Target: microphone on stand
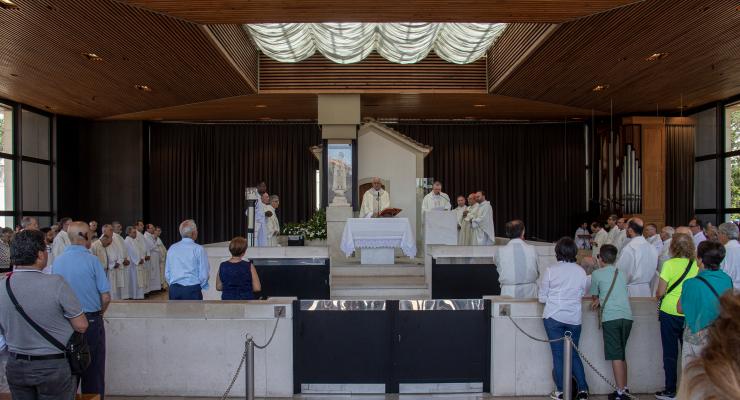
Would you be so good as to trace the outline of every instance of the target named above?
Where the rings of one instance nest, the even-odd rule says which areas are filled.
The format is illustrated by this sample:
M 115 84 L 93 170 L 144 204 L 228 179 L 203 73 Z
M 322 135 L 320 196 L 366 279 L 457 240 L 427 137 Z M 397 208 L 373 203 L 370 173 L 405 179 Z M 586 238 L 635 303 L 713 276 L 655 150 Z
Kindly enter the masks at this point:
M 377 211 L 378 217 L 381 210 L 380 209 L 380 193 L 378 190 L 377 195 Z

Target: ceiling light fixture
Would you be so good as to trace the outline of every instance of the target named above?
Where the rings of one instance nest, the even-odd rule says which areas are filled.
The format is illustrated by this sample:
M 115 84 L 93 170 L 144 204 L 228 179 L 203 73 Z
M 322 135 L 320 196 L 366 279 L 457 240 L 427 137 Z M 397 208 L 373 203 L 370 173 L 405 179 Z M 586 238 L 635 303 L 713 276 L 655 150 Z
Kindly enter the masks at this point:
M 95 62 L 103 61 L 103 58 L 98 55 L 95 53 L 82 53 L 82 55 L 91 61 L 97 61 Z
M 254 106 L 257 108 L 265 108 L 268 106 L 264 104 L 258 104 Z
M 480 108 L 482 107 L 486 107 L 488 105 L 484 104 L 475 104 L 472 106 Z
M 18 7 L 16 4 L 9 0 L 0 0 L 0 8 L 7 9 L 17 9 Z
M 143 85 L 137 84 L 133 86 L 138 90 L 146 92 L 151 92 L 152 90 L 152 88 L 147 85 Z
M 593 92 L 598 92 L 603 91 L 609 88 L 611 86 L 608 84 L 599 84 L 595 86 L 592 89 Z
M 668 53 L 654 53 L 645 59 L 645 60 L 650 62 L 660 60 L 665 58 L 670 54 Z

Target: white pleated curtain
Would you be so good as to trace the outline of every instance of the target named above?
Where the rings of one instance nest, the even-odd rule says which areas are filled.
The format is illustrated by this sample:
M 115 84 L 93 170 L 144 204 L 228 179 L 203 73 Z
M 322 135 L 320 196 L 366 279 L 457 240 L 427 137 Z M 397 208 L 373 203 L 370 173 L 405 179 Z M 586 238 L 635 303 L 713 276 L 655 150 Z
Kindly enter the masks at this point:
M 451 63 L 460 64 L 472 63 L 482 57 L 503 31 L 507 24 L 500 23 L 268 23 L 266 24 L 249 24 L 245 26 L 258 48 L 268 57 L 281 62 L 298 62 L 312 56 L 317 51 L 333 62 L 344 64 L 359 62 L 365 58 L 374 50 L 389 61 L 402 64 L 411 64 L 423 60 L 432 50 L 441 58 Z

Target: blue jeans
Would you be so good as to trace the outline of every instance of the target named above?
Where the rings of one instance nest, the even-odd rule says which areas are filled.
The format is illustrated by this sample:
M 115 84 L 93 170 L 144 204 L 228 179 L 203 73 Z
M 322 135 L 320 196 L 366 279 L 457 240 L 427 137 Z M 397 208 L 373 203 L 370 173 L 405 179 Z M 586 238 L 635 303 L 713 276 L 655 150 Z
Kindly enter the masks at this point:
M 90 325 L 84 335 L 89 347 L 91 354 L 91 363 L 80 377 L 81 385 L 81 393 L 88 394 L 99 394 L 101 400 L 105 399 L 105 368 L 106 346 L 104 322 L 101 314 L 97 313 L 86 313 Z
M 169 286 L 169 300 L 203 300 L 201 285 L 195 285 L 185 286 L 178 284 L 174 284 Z
M 677 388 L 677 367 L 679 351 L 679 344 L 683 344 L 684 317 L 676 316 L 660 311 L 659 316 L 661 338 L 663 353 L 663 366 L 665 374 L 665 391 L 675 393 Z
M 569 325 L 550 318 L 544 320 L 544 325 L 548 339 L 552 340 L 560 338 L 564 336 L 566 331 L 571 332 L 573 342 L 578 346 L 581 329 L 581 325 Z M 553 377 L 558 391 L 562 392 L 563 388 L 563 351 L 564 341 L 550 342 L 553 361 Z M 572 372 L 577 382 L 577 391 L 588 391 L 588 387 L 582 362 L 574 348 L 572 354 Z

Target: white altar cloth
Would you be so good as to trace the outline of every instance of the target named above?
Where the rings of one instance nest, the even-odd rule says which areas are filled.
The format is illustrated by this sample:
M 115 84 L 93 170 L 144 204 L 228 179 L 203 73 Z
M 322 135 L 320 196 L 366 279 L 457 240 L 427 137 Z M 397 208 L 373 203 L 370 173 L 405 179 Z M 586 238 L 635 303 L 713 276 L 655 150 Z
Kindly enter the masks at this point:
M 457 212 L 453 210 L 445 211 L 432 210 L 424 213 L 424 243 L 427 245 L 458 245 L 458 235 Z
M 397 218 L 348 218 L 345 226 L 340 247 L 348 258 L 358 248 L 400 248 L 407 257 L 415 257 L 417 251 L 415 238 L 408 218 Z

